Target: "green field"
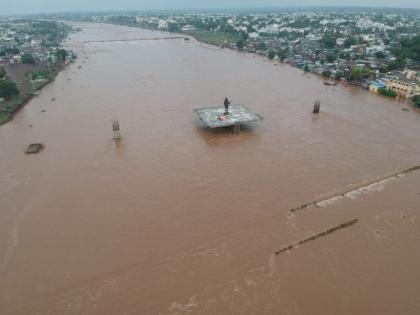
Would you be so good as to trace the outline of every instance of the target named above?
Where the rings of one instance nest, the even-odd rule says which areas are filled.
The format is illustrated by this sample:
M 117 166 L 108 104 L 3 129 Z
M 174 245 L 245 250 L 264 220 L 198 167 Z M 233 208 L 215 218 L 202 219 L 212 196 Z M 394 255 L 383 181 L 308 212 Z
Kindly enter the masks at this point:
M 25 101 L 28 97 L 29 96 L 24 96 L 20 95 L 14 97 L 9 100 L 0 103 L 0 125 L 1 125 L 7 122 L 11 119 L 13 115 Z
M 188 34 L 194 37 L 198 40 L 205 43 L 213 45 L 220 46 L 226 43 L 237 43 L 240 38 L 238 35 L 234 34 L 220 32 L 200 31 L 191 31 L 193 32 L 188 32 Z

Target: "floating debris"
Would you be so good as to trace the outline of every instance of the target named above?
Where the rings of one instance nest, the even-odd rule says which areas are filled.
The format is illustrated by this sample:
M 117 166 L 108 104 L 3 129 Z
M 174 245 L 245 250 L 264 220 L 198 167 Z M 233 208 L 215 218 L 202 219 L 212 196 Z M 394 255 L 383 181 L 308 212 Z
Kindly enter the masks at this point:
M 319 238 L 326 236 L 339 230 L 342 229 L 349 227 L 357 223 L 359 219 L 354 219 L 343 223 L 339 225 L 309 237 L 298 242 L 285 247 L 279 250 L 274 253 L 276 256 L 287 251 L 289 251 L 302 245 L 308 242 L 313 241 Z
M 42 113 L 45 113 L 47 111 L 45 110 L 41 110 Z
M 51 98 L 51 101 L 55 101 L 56 99 L 55 98 Z
M 78 69 L 81 69 L 82 67 L 83 66 L 78 66 Z
M 40 143 L 33 143 L 35 144 L 30 144 L 27 148 L 25 152 L 25 153 L 29 155 L 30 154 L 36 154 L 40 152 L 40 151 L 44 149 L 44 145 Z
M 409 112 L 409 109 L 405 108 L 403 108 L 400 110 L 407 112 Z

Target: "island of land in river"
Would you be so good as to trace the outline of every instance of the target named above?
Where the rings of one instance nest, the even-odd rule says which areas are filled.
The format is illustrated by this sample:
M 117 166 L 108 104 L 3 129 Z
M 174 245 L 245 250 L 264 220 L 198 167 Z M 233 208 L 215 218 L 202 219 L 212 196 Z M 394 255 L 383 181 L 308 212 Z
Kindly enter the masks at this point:
M 377 96 L 350 85 L 325 86 L 322 79 L 285 64 L 274 66 L 264 58 L 221 49 L 182 39 L 165 40 L 167 33 L 106 24 L 78 23 L 73 26 L 82 30 L 69 36 L 62 46 L 77 52 L 78 58 L 8 123 L 0 126 L 0 313 L 5 315 L 84 314 L 310 314 L 318 315 L 387 314 L 417 315 L 420 308 L 419 293 L 420 185 L 420 116 L 416 110 L 404 111 L 406 101 Z M 243 104 L 265 119 L 248 125 L 237 135 L 225 130 L 210 130 L 193 115 L 193 110 L 200 107 L 221 106 L 226 95 L 234 103 Z M 46 148 L 38 155 L 25 155 L 23 151 L 29 143 L 42 143 Z M 112 140 L 112 119 L 119 119 L 122 140 Z M 321 102 L 321 114 L 311 114 L 315 99 Z M 301 205 L 310 205 L 295 212 L 290 211 Z M 163 40 L 133 40 L 157 37 Z

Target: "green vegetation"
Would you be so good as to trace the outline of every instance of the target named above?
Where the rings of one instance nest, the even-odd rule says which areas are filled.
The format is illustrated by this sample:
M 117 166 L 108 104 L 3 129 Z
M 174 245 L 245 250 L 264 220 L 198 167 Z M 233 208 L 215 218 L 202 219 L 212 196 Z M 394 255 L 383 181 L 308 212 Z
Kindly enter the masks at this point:
M 398 57 L 396 60 L 391 62 L 387 67 L 387 71 L 398 70 L 400 70 L 404 68 L 406 64 L 406 60 L 403 58 Z
M 344 46 L 345 48 L 349 48 L 353 45 L 356 45 L 357 43 L 357 42 L 356 38 L 352 37 L 347 38 L 344 42 Z
M 390 97 L 394 97 L 394 98 L 398 95 L 396 91 L 387 89 L 388 88 L 381 88 L 377 90 L 379 91 L 378 92 L 382 95 Z
M 6 73 L 3 67 L 4 66 L 0 66 L 0 79 L 3 79 L 6 75 Z
M 19 91 L 15 82 L 9 80 L 1 79 L 0 80 L 0 97 L 1 97 L 7 100 L 19 94 Z
M 229 33 L 214 31 L 195 31 L 191 32 L 188 32 L 188 34 L 193 36 L 198 40 L 204 42 L 208 44 L 220 46 L 224 44 L 237 44 L 240 40 L 244 41 L 243 40 L 238 34 Z
M 386 56 L 384 52 L 380 51 L 379 51 L 375 53 L 375 57 L 379 59 L 384 59 Z
M 5 50 L 6 54 L 15 54 L 13 55 L 18 54 L 20 53 L 20 50 L 17 48 L 9 48 Z
M 67 51 L 64 49 L 58 49 L 56 52 L 57 59 L 63 62 L 66 60 L 67 55 Z
M 336 58 L 335 54 L 330 53 L 330 55 L 329 53 L 326 57 L 326 61 L 328 61 L 330 63 L 334 62 Z
M 29 80 L 31 87 L 32 91 L 36 91 L 40 89 L 44 86 L 49 82 L 50 82 L 51 74 L 49 71 L 28 71 L 26 74 Z
M 394 55 L 398 58 L 403 60 L 407 59 L 411 59 L 417 62 L 420 62 L 420 35 L 418 35 L 410 39 L 408 38 L 404 38 L 400 40 L 399 45 L 398 45 L 391 50 Z
M 417 96 L 412 97 L 412 100 L 419 109 L 420 107 L 420 95 L 415 95 Z
M 282 49 L 284 50 L 281 50 L 277 52 L 277 56 L 279 57 L 281 61 L 283 61 L 287 58 L 288 54 L 288 50 L 286 49 Z
M 33 55 L 29 53 L 26 53 L 22 55 L 22 63 L 25 64 L 35 64 L 35 59 Z
M 357 81 L 367 77 L 370 75 L 370 69 L 367 67 L 363 67 L 357 66 L 353 68 L 352 73 L 352 79 L 357 80 Z
M 276 55 L 275 51 L 271 50 L 268 52 L 268 57 L 271 61 L 272 60 L 274 59 Z
M 50 78 L 50 72 L 48 71 L 28 71 L 27 73 L 26 71 L 26 76 L 31 80 L 48 79 Z
M 168 23 L 168 31 L 172 33 L 181 33 L 181 27 L 176 23 Z
M 334 48 L 336 45 L 336 39 L 339 37 L 335 34 L 327 34 L 327 32 L 321 40 L 321 43 L 325 48 L 330 49 Z
M 326 70 L 322 72 L 322 76 L 328 78 L 331 76 L 331 71 L 327 70 Z
M 5 123 L 9 121 L 12 117 L 13 115 L 27 99 L 29 97 L 21 95 L 17 95 L 19 96 L 15 96 L 8 100 L 4 102 L 0 103 L 0 125 Z
M 268 49 L 268 45 L 264 42 L 260 42 L 260 44 L 259 42 L 256 48 L 258 49 L 256 50 L 265 51 Z
M 338 80 L 342 80 L 340 79 L 344 78 L 344 74 L 341 72 L 337 71 L 335 75 L 335 79 Z
M 239 49 L 243 49 L 245 47 L 246 43 L 247 42 L 243 39 L 241 39 L 237 41 L 236 45 Z

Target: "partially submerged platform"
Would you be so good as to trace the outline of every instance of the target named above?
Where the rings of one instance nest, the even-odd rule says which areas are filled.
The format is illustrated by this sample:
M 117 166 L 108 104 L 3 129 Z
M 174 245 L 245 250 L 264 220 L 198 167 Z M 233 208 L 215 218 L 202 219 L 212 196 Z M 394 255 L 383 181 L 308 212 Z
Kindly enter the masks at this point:
M 237 104 L 238 105 L 229 105 L 229 115 L 224 115 L 225 109 L 224 107 L 204 108 L 195 109 L 195 112 L 204 123 L 210 128 L 217 128 L 222 127 L 233 126 L 238 129 L 241 124 L 243 124 L 263 119 L 263 117 L 247 109 L 245 106 Z

